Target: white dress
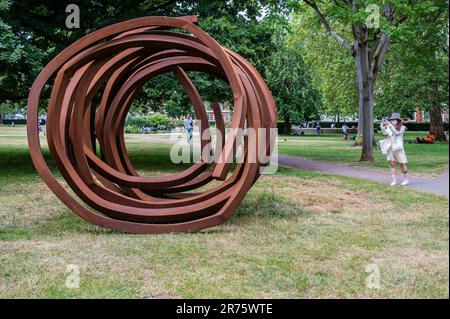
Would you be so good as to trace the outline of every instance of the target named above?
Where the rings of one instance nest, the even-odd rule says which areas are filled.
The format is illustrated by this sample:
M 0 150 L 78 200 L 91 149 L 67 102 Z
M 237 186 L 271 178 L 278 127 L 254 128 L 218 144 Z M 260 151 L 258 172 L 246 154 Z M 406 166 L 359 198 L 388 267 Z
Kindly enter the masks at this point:
M 403 135 L 407 127 L 403 126 L 398 131 L 393 124 L 389 123 L 387 126 L 381 125 L 381 129 L 384 135 L 388 135 L 391 143 L 391 147 L 387 150 L 387 161 L 395 161 L 399 163 L 406 164 L 407 162 L 407 158 L 404 150 L 403 139 Z

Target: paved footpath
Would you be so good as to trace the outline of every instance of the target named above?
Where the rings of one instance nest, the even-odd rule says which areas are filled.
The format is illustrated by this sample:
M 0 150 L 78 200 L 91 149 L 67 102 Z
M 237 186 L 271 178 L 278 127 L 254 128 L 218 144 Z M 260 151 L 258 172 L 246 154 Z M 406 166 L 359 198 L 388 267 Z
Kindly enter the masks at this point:
M 389 184 L 391 181 L 391 177 L 389 173 L 384 173 L 368 169 L 348 166 L 339 164 L 307 159 L 291 156 L 283 155 L 279 155 L 279 165 L 298 169 L 314 171 L 336 175 L 369 180 L 385 184 Z M 445 172 L 434 178 L 421 178 L 412 176 L 410 184 L 406 187 L 414 189 L 433 193 L 441 195 L 445 195 L 449 196 L 449 173 L 447 168 Z M 395 186 L 399 188 L 403 186 Z M 401 182 L 401 177 L 399 179 Z
M 282 166 L 304 170 L 316 171 L 318 172 L 336 175 L 369 180 L 384 184 L 388 184 L 392 181 L 390 174 L 364 168 L 353 167 L 345 165 L 321 161 L 306 159 L 299 157 L 283 155 L 278 155 L 279 165 Z M 447 168 L 445 172 L 434 178 L 421 178 L 412 176 L 410 184 L 405 187 L 409 188 L 432 193 L 449 196 L 449 173 Z M 177 143 L 178 139 L 174 138 L 170 139 L 168 135 L 164 136 L 136 134 L 127 134 L 127 138 L 157 142 L 163 142 L 173 144 Z M 172 135 L 177 137 L 177 134 Z M 404 187 L 402 186 L 394 186 L 397 187 Z M 401 177 L 398 179 L 401 181 Z

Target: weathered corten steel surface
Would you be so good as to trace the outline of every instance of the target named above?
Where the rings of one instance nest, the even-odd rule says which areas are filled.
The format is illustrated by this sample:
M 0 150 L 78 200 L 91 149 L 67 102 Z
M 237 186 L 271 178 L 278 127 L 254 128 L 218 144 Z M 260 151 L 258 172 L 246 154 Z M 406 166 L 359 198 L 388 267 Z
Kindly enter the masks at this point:
M 234 100 L 232 128 L 243 128 L 245 123 L 248 128 L 276 128 L 276 108 L 269 90 L 258 72 L 241 56 L 223 47 L 196 25 L 197 17 L 143 17 L 112 25 L 87 35 L 71 45 L 53 59 L 37 77 L 30 91 L 28 102 L 28 143 L 35 167 L 47 185 L 68 208 L 85 220 L 99 226 L 120 231 L 138 233 L 157 233 L 187 231 L 196 231 L 222 223 L 230 218 L 259 175 L 260 162 L 249 161 L 249 152 L 259 152 L 257 144 L 248 146 L 248 139 L 244 144 L 244 160 L 230 173 L 230 164 L 224 161 L 236 148 L 237 137 L 235 133 L 225 135 L 225 128 L 218 103 L 212 105 L 217 122 L 216 127 L 222 133 L 224 145 L 214 150 L 222 159 L 211 163 L 204 157 L 183 172 L 152 178 L 139 176 L 129 159 L 125 146 L 123 130 L 125 118 L 134 98 L 146 81 L 162 73 L 173 72 L 193 104 L 196 116 L 202 122 L 201 131 L 209 127 L 203 100 L 188 75 L 188 71 L 206 72 L 224 80 L 230 85 Z M 42 91 L 46 85 L 51 85 L 51 95 L 48 103 L 47 122 L 47 139 L 51 156 L 62 176 L 73 191 L 69 193 L 67 188 L 56 179 L 42 155 L 37 124 Z M 222 181 L 219 185 L 198 191 L 212 180 Z M 205 139 L 201 143 L 202 150 L 211 140 Z M 98 141 L 100 157 L 95 147 Z

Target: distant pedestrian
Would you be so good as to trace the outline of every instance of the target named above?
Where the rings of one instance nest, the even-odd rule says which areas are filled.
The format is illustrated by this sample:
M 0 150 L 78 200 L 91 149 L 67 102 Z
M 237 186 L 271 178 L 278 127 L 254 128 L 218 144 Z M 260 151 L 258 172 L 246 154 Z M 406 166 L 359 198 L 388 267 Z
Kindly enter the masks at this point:
M 348 127 L 344 122 L 344 124 L 341 129 L 343 134 L 343 138 L 344 140 L 348 140 L 349 139 L 348 134 Z
M 395 186 L 397 184 L 396 173 L 396 167 L 397 161 L 401 168 L 403 175 L 403 180 L 401 184 L 403 186 L 408 185 L 410 181 L 409 179 L 407 167 L 407 160 L 404 148 L 403 136 L 406 129 L 406 127 L 402 125 L 402 121 L 399 113 L 393 113 L 389 120 L 383 119 L 381 125 L 381 129 L 384 135 L 388 135 L 387 139 L 380 141 L 380 147 L 383 153 L 387 155 L 387 160 L 390 162 L 392 179 L 391 186 Z
M 321 127 L 319 122 L 317 122 L 316 129 L 317 137 L 320 137 L 321 131 Z
M 46 127 L 46 120 L 42 118 L 38 120 L 38 130 L 39 134 L 41 131 L 45 137 Z
M 190 115 L 189 113 L 184 121 L 184 127 L 186 134 L 187 138 L 187 142 L 190 144 L 192 143 L 193 131 L 193 124 L 194 124 L 192 119 Z

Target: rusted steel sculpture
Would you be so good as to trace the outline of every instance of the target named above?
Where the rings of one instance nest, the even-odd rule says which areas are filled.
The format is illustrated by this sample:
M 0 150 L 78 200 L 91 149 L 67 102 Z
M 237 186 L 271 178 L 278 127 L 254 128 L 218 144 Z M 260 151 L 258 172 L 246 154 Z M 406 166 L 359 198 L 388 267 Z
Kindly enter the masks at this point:
M 154 178 L 140 177 L 133 167 L 126 151 L 123 131 L 124 121 L 134 97 L 147 80 L 163 73 L 173 72 L 193 104 L 197 118 L 201 120 L 203 130 L 208 128 L 208 121 L 202 99 L 186 72 L 191 71 L 207 72 L 228 82 L 232 90 L 234 99 L 233 128 L 251 127 L 256 128 L 276 128 L 276 108 L 269 90 L 258 72 L 244 59 L 234 52 L 221 46 L 211 37 L 195 25 L 197 17 L 143 17 L 111 25 L 81 38 L 54 58 L 37 77 L 30 91 L 28 102 L 28 143 L 35 167 L 47 185 L 68 208 L 87 221 L 102 227 L 131 233 L 157 233 L 187 231 L 196 231 L 222 223 L 232 215 L 258 177 L 261 163 L 248 161 L 248 152 L 258 152 L 258 145 L 244 144 L 244 160 L 229 174 L 230 164 L 223 160 L 210 164 L 202 159 L 183 172 Z M 64 179 L 76 195 L 71 194 L 53 175 L 42 155 L 37 124 L 41 92 L 53 80 L 47 115 L 47 139 L 52 158 Z M 223 148 L 218 150 L 221 159 L 227 158 L 236 148 L 236 134 L 232 133 L 225 138 L 225 129 L 219 105 L 215 102 L 213 106 L 218 130 L 222 132 Z M 195 190 L 213 180 L 224 181 L 220 186 L 201 192 Z M 98 157 L 94 147 L 97 141 L 102 155 Z M 101 93 L 101 101 L 96 104 L 93 99 Z M 201 141 L 202 149 L 209 140 Z

